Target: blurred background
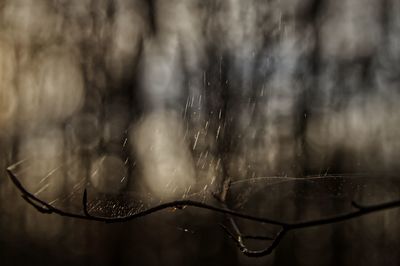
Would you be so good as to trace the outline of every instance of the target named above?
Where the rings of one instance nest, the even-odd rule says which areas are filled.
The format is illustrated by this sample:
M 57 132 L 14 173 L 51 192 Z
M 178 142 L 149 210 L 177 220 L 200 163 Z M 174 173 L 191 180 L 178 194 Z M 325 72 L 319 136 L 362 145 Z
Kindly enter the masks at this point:
M 370 204 L 400 198 L 399 158 L 400 154 L 400 2 L 396 0 L 248 0 L 0 0 L 0 265 L 350 265 L 400 265 L 400 231 L 399 210 L 391 210 L 347 222 L 290 232 L 270 257 L 246 258 L 217 224 L 225 222 L 224 215 L 196 209 L 168 210 L 127 223 L 111 225 L 41 214 L 25 202 L 6 174 L 5 168 L 16 163 L 15 174 L 34 195 L 64 210 L 79 212 L 83 189 L 88 187 L 91 212 L 112 217 L 133 213 L 164 202 L 179 199 L 193 199 L 217 205 L 210 195 L 219 189 L 221 182 L 229 178 L 232 182 L 227 205 L 236 210 L 286 221 L 300 221 L 349 211 L 351 199 Z M 277 229 L 249 222 L 238 221 L 244 231 L 255 234 L 273 234 Z M 248 243 L 257 248 L 266 243 Z

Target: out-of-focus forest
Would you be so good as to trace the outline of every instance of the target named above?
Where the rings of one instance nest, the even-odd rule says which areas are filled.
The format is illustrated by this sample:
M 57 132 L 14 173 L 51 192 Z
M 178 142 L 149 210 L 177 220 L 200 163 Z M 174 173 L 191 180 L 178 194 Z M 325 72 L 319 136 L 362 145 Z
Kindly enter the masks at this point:
M 163 211 L 128 223 L 106 224 L 42 214 L 24 201 L 6 174 L 7 167 L 18 162 L 16 175 L 34 195 L 64 209 L 79 211 L 80 198 L 85 187 L 90 187 L 90 196 L 106 198 L 91 203 L 91 211 L 112 217 L 144 209 L 170 200 L 194 197 L 198 200 L 212 201 L 209 196 L 228 178 L 233 182 L 228 197 L 232 209 L 284 220 L 295 221 L 335 214 L 349 209 L 353 199 L 372 204 L 400 197 L 400 163 L 400 2 L 395 0 L 88 0 L 0 0 L 0 265 L 400 265 L 400 233 L 399 210 L 391 210 L 345 222 L 291 232 L 271 255 L 260 258 L 245 257 L 218 225 L 224 221 L 224 215 L 197 209 Z M 271 233 L 273 229 L 251 222 L 238 221 L 245 230 L 254 234 Z M 122 195 L 134 200 L 121 201 Z

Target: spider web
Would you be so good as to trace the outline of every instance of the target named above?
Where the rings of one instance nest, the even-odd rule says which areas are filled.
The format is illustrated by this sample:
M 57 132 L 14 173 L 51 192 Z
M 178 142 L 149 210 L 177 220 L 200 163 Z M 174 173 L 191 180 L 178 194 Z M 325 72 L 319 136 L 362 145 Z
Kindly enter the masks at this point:
M 375 204 L 384 201 L 398 199 L 400 183 L 396 176 L 385 173 L 355 173 L 350 174 L 328 174 L 302 177 L 278 176 L 257 177 L 232 181 L 228 194 L 227 203 L 230 209 L 253 215 L 287 221 L 295 221 L 333 215 L 351 209 L 352 200 L 366 204 Z M 182 194 L 178 194 L 172 199 L 162 199 L 148 190 L 124 190 L 117 193 L 105 193 L 95 188 L 88 177 L 94 170 L 86 172 L 82 170 L 82 162 L 78 159 L 72 160 L 55 167 L 48 167 L 44 158 L 37 157 L 24 159 L 12 165 L 10 169 L 26 189 L 36 197 L 50 204 L 56 208 L 69 212 L 82 214 L 82 198 L 83 192 L 86 188 L 89 196 L 88 209 L 91 214 L 109 218 L 131 215 L 169 201 L 188 199 L 218 206 L 218 201 L 212 196 L 216 191 L 210 181 L 199 182 L 186 188 Z M 31 168 L 40 168 L 43 175 L 32 174 Z M 121 181 L 126 177 L 121 176 Z

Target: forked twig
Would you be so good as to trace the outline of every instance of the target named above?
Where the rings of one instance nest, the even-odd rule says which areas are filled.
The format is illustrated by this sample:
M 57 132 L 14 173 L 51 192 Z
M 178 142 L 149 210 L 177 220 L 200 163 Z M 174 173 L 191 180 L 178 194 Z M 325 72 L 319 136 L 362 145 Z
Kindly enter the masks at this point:
M 226 225 L 220 224 L 220 225 L 229 236 L 237 245 L 241 251 L 247 255 L 250 254 L 257 254 L 262 251 L 251 250 L 247 246 L 243 240 L 247 239 L 260 240 L 272 240 L 276 239 L 272 237 L 258 236 L 244 235 L 239 228 L 233 216 L 227 215 L 228 220 L 234 232 L 233 234 Z M 230 188 L 231 184 L 231 180 L 228 178 L 224 180 L 220 194 L 213 194 L 216 199 L 222 204 L 225 209 L 229 209 L 227 205 L 226 201 Z
M 276 248 L 287 233 L 294 230 L 337 223 L 374 213 L 400 207 L 400 200 L 391 201 L 375 205 L 365 206 L 352 201 L 351 204 L 356 210 L 330 217 L 292 223 L 289 223 L 262 217 L 255 216 L 244 213 L 231 210 L 226 205 L 222 208 L 200 202 L 189 200 L 182 200 L 167 202 L 139 212 L 130 215 L 118 217 L 105 217 L 95 216 L 89 213 L 88 208 L 88 195 L 85 188 L 82 199 L 83 210 L 83 214 L 64 211 L 40 199 L 25 189 L 25 188 L 18 179 L 8 167 L 7 172 L 12 181 L 22 194 L 23 199 L 38 210 L 39 212 L 49 214 L 53 213 L 61 216 L 75 218 L 85 220 L 111 223 L 126 222 L 155 213 L 168 208 L 180 208 L 184 206 L 189 206 L 212 211 L 224 214 L 231 218 L 231 225 L 235 231 L 234 235 L 225 225 L 221 226 L 239 247 L 243 254 L 252 257 L 259 257 L 268 255 Z M 281 227 L 280 231 L 272 238 L 260 236 L 252 236 L 242 235 L 232 217 L 235 217 L 265 224 L 273 225 Z M 247 248 L 242 239 L 271 240 L 271 243 L 264 249 L 255 251 Z

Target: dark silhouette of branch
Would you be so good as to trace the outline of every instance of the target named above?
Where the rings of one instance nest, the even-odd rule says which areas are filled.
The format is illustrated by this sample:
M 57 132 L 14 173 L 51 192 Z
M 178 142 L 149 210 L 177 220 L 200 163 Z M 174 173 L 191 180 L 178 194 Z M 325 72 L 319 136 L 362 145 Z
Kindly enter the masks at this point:
M 338 223 L 374 213 L 400 207 L 400 200 L 385 202 L 380 204 L 365 206 L 352 201 L 351 204 L 356 210 L 330 217 L 292 223 L 285 222 L 251 215 L 244 213 L 231 210 L 226 205 L 225 198 L 220 198 L 220 202 L 224 205 L 222 208 L 200 202 L 188 200 L 182 200 L 167 202 L 137 213 L 130 215 L 118 217 L 105 217 L 95 216 L 89 213 L 88 208 L 88 195 L 85 188 L 82 199 L 83 210 L 83 214 L 77 213 L 67 212 L 55 207 L 48 203 L 38 198 L 24 188 L 24 187 L 18 179 L 12 172 L 11 167 L 8 167 L 7 172 L 14 184 L 22 194 L 23 199 L 38 210 L 39 212 L 49 214 L 53 213 L 61 216 L 93 221 L 112 223 L 125 222 L 140 218 L 165 209 L 172 208 L 194 207 L 209 210 L 227 215 L 235 232 L 233 234 L 225 225 L 221 225 L 224 230 L 232 240 L 236 243 L 243 254 L 252 257 L 259 257 L 268 255 L 278 246 L 280 242 L 288 232 L 300 229 Z M 265 224 L 278 226 L 281 228 L 274 237 L 254 236 L 246 235 L 242 234 L 233 219 L 233 217 L 244 219 Z M 245 239 L 251 239 L 267 241 L 272 241 L 265 249 L 253 251 L 247 248 L 243 241 Z M 226 195 L 226 191 L 220 195 Z
M 87 195 L 86 188 L 83 194 L 82 202 L 83 206 L 83 214 L 67 212 L 61 210 L 42 200 L 41 200 L 25 189 L 18 179 L 8 167 L 7 172 L 15 186 L 19 189 L 22 194 L 22 196 L 25 200 L 39 211 L 43 213 L 54 213 L 63 216 L 87 220 L 92 220 L 101 222 L 112 223 L 125 222 L 139 218 L 165 209 L 174 208 L 181 209 L 184 207 L 195 207 L 214 211 L 220 213 L 227 214 L 244 219 L 250 220 L 262 223 L 277 225 L 283 225 L 284 223 L 270 219 L 255 216 L 207 204 L 201 202 L 189 200 L 181 200 L 173 201 L 157 205 L 146 210 L 130 215 L 118 217 L 105 217 L 95 216 L 88 213 L 87 204 Z
M 245 255 L 252 257 L 259 257 L 268 255 L 278 246 L 280 242 L 286 234 L 290 231 L 312 227 L 320 226 L 324 225 L 337 223 L 349 220 L 363 216 L 369 214 L 387 210 L 400 207 L 400 200 L 396 200 L 379 204 L 367 206 L 362 205 L 352 201 L 352 206 L 358 210 L 347 213 L 330 217 L 294 223 L 284 223 L 281 225 L 281 229 L 272 240 L 271 244 L 262 250 L 256 251 L 250 250 L 243 244 L 242 239 L 245 237 L 239 234 L 236 236 L 229 231 L 224 225 L 223 228 L 234 241 Z M 267 239 L 267 237 L 259 237 L 262 239 Z
M 274 237 L 256 236 L 244 235 L 241 231 L 234 218 L 232 215 L 227 215 L 228 220 L 234 232 L 234 233 L 229 230 L 228 227 L 223 224 L 220 225 L 230 238 L 235 241 L 241 251 L 246 254 L 257 254 L 263 251 L 250 250 L 246 245 L 243 240 L 247 239 L 260 240 L 274 240 Z M 226 199 L 230 189 L 231 184 L 231 180 L 229 178 L 224 180 L 221 190 L 220 194 L 213 194 L 216 199 L 222 204 L 225 209 L 229 209 L 226 202 Z

